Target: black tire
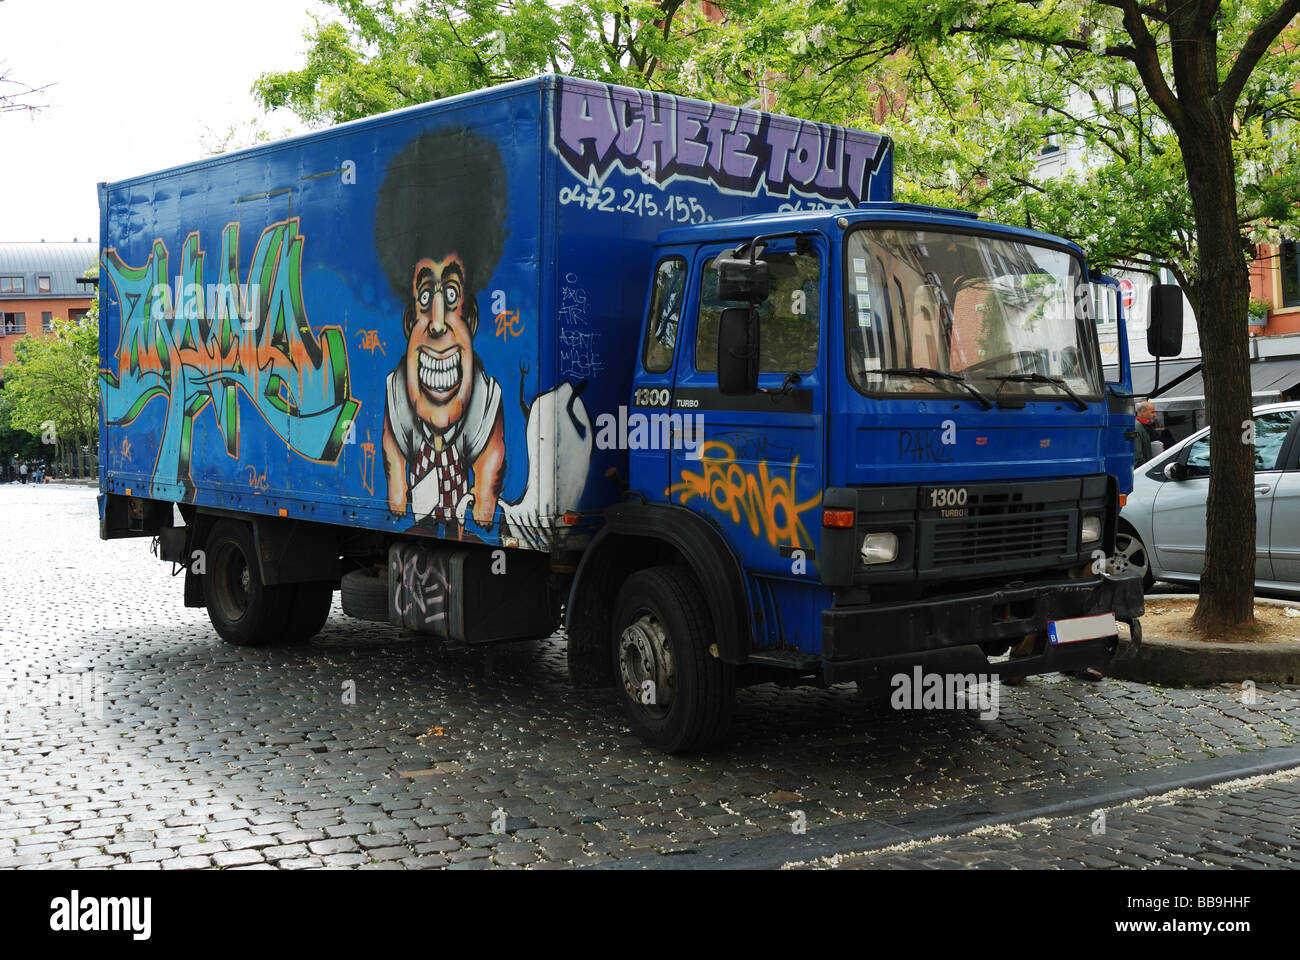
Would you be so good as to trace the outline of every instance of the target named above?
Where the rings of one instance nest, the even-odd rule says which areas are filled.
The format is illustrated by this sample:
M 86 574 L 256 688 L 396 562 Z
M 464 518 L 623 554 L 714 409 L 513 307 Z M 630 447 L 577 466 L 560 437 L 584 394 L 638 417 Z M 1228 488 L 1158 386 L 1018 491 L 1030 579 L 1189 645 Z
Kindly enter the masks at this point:
M 389 622 L 388 595 L 389 584 L 387 567 L 375 566 L 346 573 L 341 579 L 341 601 L 343 612 L 348 616 L 362 620 Z
M 292 611 L 287 624 L 285 638 L 287 642 L 294 643 L 303 642 L 317 635 L 323 627 L 329 616 L 333 598 L 333 587 L 329 581 L 312 581 L 292 584 Z
M 293 585 L 265 585 L 260 578 L 252 529 L 247 523 L 224 518 L 214 524 L 207 538 L 205 549 L 205 571 L 202 578 L 204 598 L 210 621 L 223 640 L 239 646 L 265 646 L 284 639 L 293 606 Z
M 698 751 L 720 743 L 726 736 L 734 703 L 735 670 L 712 654 L 713 622 L 704 592 L 688 571 L 676 566 L 663 566 L 636 572 L 625 582 L 616 600 L 611 643 L 615 679 L 623 709 L 633 730 L 645 743 L 671 753 Z M 654 675 L 656 703 L 641 703 L 641 684 Z

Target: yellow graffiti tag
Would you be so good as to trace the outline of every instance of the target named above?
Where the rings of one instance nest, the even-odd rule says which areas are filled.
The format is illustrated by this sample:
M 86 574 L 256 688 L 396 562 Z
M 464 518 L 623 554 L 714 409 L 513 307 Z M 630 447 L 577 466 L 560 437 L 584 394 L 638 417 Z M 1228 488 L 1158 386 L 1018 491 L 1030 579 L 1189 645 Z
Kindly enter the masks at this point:
M 769 471 L 766 460 L 758 463 L 757 474 L 749 472 L 737 461 L 734 448 L 723 441 L 707 440 L 700 447 L 701 472 L 681 471 L 681 482 L 670 486 L 668 493 L 684 505 L 697 497 L 707 500 L 718 510 L 739 524 L 743 514 L 753 535 L 763 534 L 771 545 L 812 546 L 812 539 L 800 518 L 802 513 L 818 505 L 821 500 L 821 492 L 803 502 L 798 502 L 795 491 L 798 457 L 790 464 L 788 478 Z

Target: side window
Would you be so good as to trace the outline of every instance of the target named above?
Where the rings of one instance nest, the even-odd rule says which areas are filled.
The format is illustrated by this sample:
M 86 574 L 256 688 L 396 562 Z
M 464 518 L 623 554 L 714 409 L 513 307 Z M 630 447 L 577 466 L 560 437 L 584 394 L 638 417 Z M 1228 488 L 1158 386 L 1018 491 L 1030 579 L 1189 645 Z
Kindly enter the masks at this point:
M 1254 417 L 1255 442 L 1254 447 L 1255 470 L 1260 471 L 1274 470 L 1295 415 L 1295 411 L 1274 411 Z M 1187 462 L 1190 477 L 1208 476 L 1210 463 L 1210 437 L 1208 435 L 1190 446 Z
M 765 253 L 770 269 L 770 296 L 758 307 L 760 371 L 772 373 L 810 372 L 816 368 L 820 327 L 820 264 L 817 253 Z M 705 265 L 702 281 L 695 353 L 695 368 L 699 371 L 716 372 L 718 335 L 721 312 L 728 304 L 717 299 L 717 273 L 711 258 Z
M 1254 419 L 1255 431 L 1255 467 L 1257 471 L 1275 469 L 1283 446 L 1295 416 L 1295 411 L 1276 411 L 1259 415 Z
M 1189 476 L 1193 477 L 1209 475 L 1210 456 L 1209 437 L 1208 434 L 1203 438 L 1190 445 L 1188 457 L 1186 464 Z
M 686 261 L 678 256 L 661 261 L 656 270 L 648 317 L 643 360 L 643 367 L 647 372 L 660 373 L 666 372 L 672 364 L 683 296 L 685 287 Z

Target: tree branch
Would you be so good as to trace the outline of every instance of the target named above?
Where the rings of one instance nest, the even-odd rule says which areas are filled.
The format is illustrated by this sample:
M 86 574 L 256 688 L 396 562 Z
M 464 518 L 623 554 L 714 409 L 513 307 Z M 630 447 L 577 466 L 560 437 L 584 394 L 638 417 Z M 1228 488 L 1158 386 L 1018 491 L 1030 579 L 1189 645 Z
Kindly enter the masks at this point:
M 1300 0 L 1287 0 L 1251 32 L 1219 90 L 1216 98 L 1225 116 L 1231 115 L 1251 73 L 1277 37 L 1300 11 Z

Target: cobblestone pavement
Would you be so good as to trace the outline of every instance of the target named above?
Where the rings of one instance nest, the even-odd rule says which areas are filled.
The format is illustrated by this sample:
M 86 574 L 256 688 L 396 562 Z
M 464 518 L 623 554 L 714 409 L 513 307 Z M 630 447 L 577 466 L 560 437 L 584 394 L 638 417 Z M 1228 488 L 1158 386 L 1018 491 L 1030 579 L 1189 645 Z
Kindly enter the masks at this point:
M 180 583 L 140 540 L 98 541 L 93 491 L 80 486 L 0 486 L 0 677 L 28 677 L 26 694 L 11 680 L 0 732 L 0 866 L 224 867 L 547 867 L 582 864 L 789 831 L 793 811 L 803 811 L 810 828 L 1133 771 L 1296 742 L 1300 689 L 1261 686 L 1252 706 L 1237 689 L 1171 690 L 1110 681 L 1092 685 L 1054 675 L 1002 690 L 996 720 L 967 712 L 899 712 L 860 701 L 850 684 L 829 689 L 754 687 L 739 693 L 732 746 L 709 756 L 673 758 L 645 748 L 625 728 L 611 691 L 575 691 L 567 683 L 563 644 L 554 640 L 472 650 L 448 649 L 389 627 L 349 620 L 336 608 L 322 635 L 301 646 L 267 650 L 228 648 L 214 635 L 203 611 L 182 607 Z M 78 702 L 50 703 L 47 676 L 57 676 L 74 696 L 102 683 L 102 715 Z
M 862 854 L 789 865 L 804 868 L 831 866 L 843 869 L 887 869 L 1032 868 L 1039 869 L 1122 868 L 1207 869 L 1230 867 L 1300 869 L 1300 770 L 1224 783 L 1205 790 L 1181 791 L 1072 816 L 985 827 L 962 836 L 941 838 Z

